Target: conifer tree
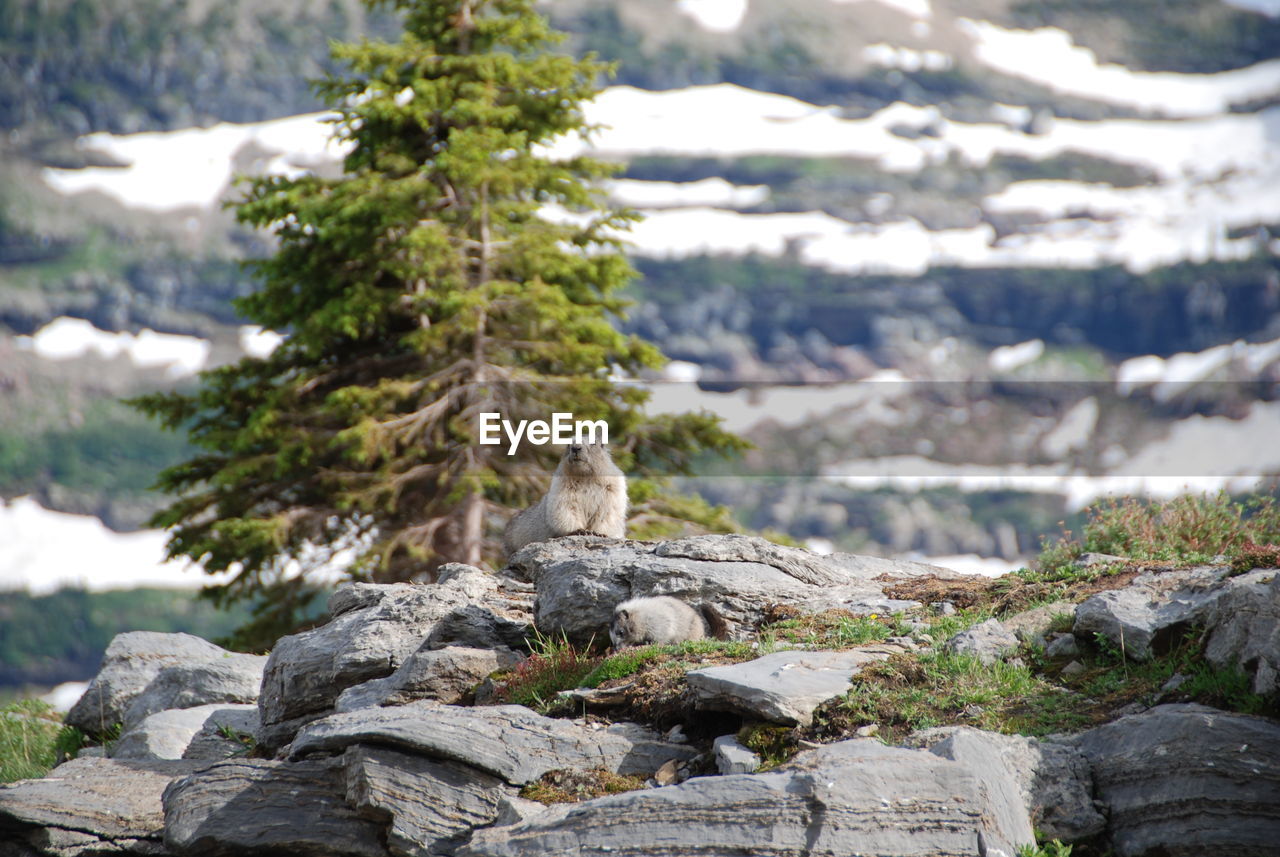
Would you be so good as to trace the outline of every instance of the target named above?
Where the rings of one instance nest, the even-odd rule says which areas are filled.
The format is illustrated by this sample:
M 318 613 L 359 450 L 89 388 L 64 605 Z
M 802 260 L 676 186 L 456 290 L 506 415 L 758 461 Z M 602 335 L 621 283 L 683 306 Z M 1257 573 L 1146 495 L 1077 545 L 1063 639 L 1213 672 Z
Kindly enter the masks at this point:
M 526 0 L 369 0 L 399 10 L 405 30 L 400 41 L 334 45 L 334 55 L 348 70 L 318 84 L 336 111 L 335 133 L 350 146 L 343 175 L 254 178 L 235 212 L 242 223 L 275 232 L 275 255 L 252 264 L 261 288 L 237 303 L 245 317 L 288 336 L 275 353 L 205 372 L 198 390 L 143 397 L 138 406 L 191 437 L 203 452 L 161 474 L 160 487 L 179 496 L 153 523 L 170 528 L 169 554 L 197 559 L 209 573 L 228 572 L 231 579 L 205 590 L 217 600 L 258 599 L 259 618 L 238 641 L 259 646 L 296 627 L 308 596 L 305 571 L 338 557 L 352 577 L 395 582 L 454 560 L 473 564 L 496 559 L 496 536 L 509 510 L 529 504 L 544 487 L 557 450 L 525 444 L 519 456 L 479 441 L 481 413 L 547 421 L 554 412 L 607 421 L 648 535 L 683 517 L 719 528 L 730 526 L 723 510 L 662 494 L 660 474 L 687 472 L 699 451 L 729 452 L 743 445 L 706 414 L 648 419 L 640 410 L 646 393 L 613 379 L 663 362 L 654 346 L 619 333 L 610 320 L 625 309 L 618 292 L 634 275 L 617 237 L 633 216 L 605 205 L 597 185 L 613 168 L 586 157 L 554 161 L 544 147 L 560 135 L 588 133 L 582 105 L 595 95 L 606 65 L 551 52 L 558 37 Z

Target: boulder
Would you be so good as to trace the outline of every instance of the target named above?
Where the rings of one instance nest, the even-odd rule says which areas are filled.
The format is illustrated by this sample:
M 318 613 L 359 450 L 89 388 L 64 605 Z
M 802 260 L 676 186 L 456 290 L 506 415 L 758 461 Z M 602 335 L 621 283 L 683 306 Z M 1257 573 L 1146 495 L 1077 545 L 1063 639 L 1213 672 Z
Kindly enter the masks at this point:
M 1017 789 L 997 765 L 978 768 L 923 751 L 887 747 L 872 739 L 855 739 L 801 753 L 785 766 L 767 773 L 695 778 L 675 786 L 624 793 L 569 806 L 558 806 L 521 824 L 479 830 L 458 853 L 475 857 L 514 857 L 518 855 L 653 855 L 658 842 L 665 855 L 843 855 L 858 854 L 867 857 L 933 857 L 938 854 L 1013 857 L 1019 845 L 1033 843 L 1031 823 L 1023 807 L 1006 796 Z
M 191 708 L 163 710 L 149 716 L 122 734 L 117 741 L 108 746 L 111 758 L 140 760 L 167 759 L 182 759 L 196 735 L 204 731 L 207 726 L 216 731 L 221 724 L 229 721 L 228 714 L 256 714 L 256 706 L 250 705 L 229 706 L 224 704 L 212 704 Z
M 522 656 L 508 649 L 481 649 L 458 646 L 431 649 L 424 646 L 408 657 L 395 672 L 385 678 L 375 679 L 344 690 L 335 703 L 335 711 L 342 712 L 373 706 L 396 705 L 420 699 L 432 699 L 448 704 L 460 702 L 485 678 L 496 671 L 510 668 L 523 660 Z
M 102 736 L 115 724 L 124 722 L 126 712 L 133 701 L 165 667 L 214 660 L 230 653 L 220 647 L 189 634 L 136 631 L 117 635 L 108 646 L 98 673 L 81 697 L 66 715 L 65 722 L 92 736 Z
M 1018 789 L 1020 802 L 1028 811 L 1035 827 L 1045 837 L 1071 842 L 1096 836 L 1104 830 L 1106 821 L 1092 798 L 1092 777 L 1088 762 L 1078 749 L 1072 746 L 1023 736 L 998 734 L 965 727 L 939 727 L 914 733 L 904 742 L 905 746 L 926 748 L 937 755 L 958 761 L 983 764 L 988 760 L 999 760 Z
M 347 802 L 365 817 L 390 819 L 385 833 L 388 850 L 394 855 L 414 855 L 449 851 L 468 837 L 473 829 L 494 823 L 502 809 L 519 800 L 514 790 L 498 778 L 454 762 L 445 762 L 402 753 L 388 748 L 353 746 L 344 753 Z
M 1052 627 L 1059 618 L 1064 616 L 1069 618 L 1074 616 L 1076 605 L 1071 602 L 1060 601 L 1047 604 L 1000 619 L 1001 624 L 1022 643 L 1046 645 Z
M 1094 595 L 1077 606 L 1073 631 L 1076 636 L 1088 640 L 1099 633 L 1132 660 L 1146 661 L 1158 652 L 1168 648 L 1189 625 L 1200 620 L 1224 591 L 1219 584 L 1231 572 L 1227 566 L 1205 566 L 1190 569 L 1141 574 L 1127 587 Z
M 153 714 L 162 710 L 192 708 L 213 703 L 256 704 L 267 660 L 266 656 L 224 652 L 216 657 L 177 664 L 161 669 L 138 696 L 133 699 L 125 713 L 124 724 L 127 729 Z
M 686 677 L 696 705 L 703 709 L 731 711 L 778 723 L 808 725 L 816 708 L 824 702 L 848 692 L 853 676 L 868 664 L 881 662 L 896 654 L 909 651 L 905 645 L 886 643 L 841 651 L 786 650 L 769 654 L 747 662 L 705 668 L 689 672 Z
M 99 758 L 78 758 L 55 768 L 48 776 L 0 786 L 0 844 L 12 846 L 15 854 L 33 854 L 73 857 L 106 854 L 154 855 L 162 852 L 163 818 L 161 795 L 171 780 L 194 771 L 195 762 L 118 760 Z
M 165 846 L 181 857 L 235 857 L 288 854 L 312 857 L 386 857 L 381 841 L 383 825 L 346 803 L 346 769 L 341 759 L 324 759 L 289 763 L 262 759 L 241 759 L 219 762 L 195 775 L 175 780 L 163 793 Z
M 615 605 L 632 597 L 667 595 L 692 603 L 709 602 L 739 628 L 755 625 L 770 604 L 783 603 L 811 612 L 839 608 L 858 613 L 889 613 L 917 606 L 918 602 L 889 599 L 883 589 L 894 581 L 876 580 L 882 576 L 904 578 L 929 573 L 954 576 L 952 572 L 923 564 L 844 555 L 819 556 L 799 549 L 780 546 L 756 537 L 714 535 L 651 543 L 571 536 L 526 546 L 510 559 L 512 570 L 533 580 L 537 590 L 535 613 L 537 626 L 546 633 L 563 633 L 578 644 L 605 638 Z
M 1160 854 L 1166 857 L 1198 857 L 1202 855 L 1272 855 L 1280 841 L 1280 724 L 1268 719 L 1224 712 L 1198 704 L 1164 704 L 1063 740 L 1081 751 L 1090 765 L 1097 797 L 1108 807 L 1108 837 L 1117 857 Z
M 982 663 L 990 665 L 1017 649 L 1019 642 L 1017 636 L 996 619 L 989 619 L 955 635 L 944 643 L 944 649 L 954 654 L 977 657 Z
M 531 620 L 532 592 L 528 584 L 457 564 L 448 567 L 437 584 L 342 584 L 329 599 L 330 620 L 319 628 L 279 639 L 265 667 L 259 705 L 262 724 L 257 738 L 263 748 L 272 752 L 287 744 L 300 726 L 330 712 L 344 689 L 393 674 L 411 655 L 423 649 L 441 649 L 454 644 L 482 648 L 517 648 L 522 645 Z
M 422 701 L 394 707 L 364 709 L 331 715 L 302 728 L 289 748 L 293 759 L 316 753 L 338 753 L 355 744 L 388 746 L 432 758 L 456 761 L 499 777 L 516 786 L 533 782 L 550 770 L 561 768 L 602 769 L 625 774 L 650 774 L 669 759 L 683 761 L 698 755 L 692 748 L 660 741 L 656 734 L 627 724 L 607 729 L 590 729 L 571 721 L 547 718 L 519 705 L 467 708 Z
M 1254 692 L 1263 695 L 1280 694 L 1280 573 L 1272 569 L 1253 572 L 1230 580 L 1224 593 L 1205 613 L 1203 621 L 1211 630 L 1205 652 L 1209 662 L 1220 668 L 1231 666 L 1240 668 L 1250 675 Z

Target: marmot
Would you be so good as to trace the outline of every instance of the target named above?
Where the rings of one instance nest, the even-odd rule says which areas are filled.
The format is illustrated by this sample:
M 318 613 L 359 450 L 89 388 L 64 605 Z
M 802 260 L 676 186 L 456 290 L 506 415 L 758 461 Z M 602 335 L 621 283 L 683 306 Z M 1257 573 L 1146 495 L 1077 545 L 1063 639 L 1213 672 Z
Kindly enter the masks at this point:
M 628 504 L 626 477 L 612 460 L 608 448 L 602 444 L 571 444 L 565 451 L 552 478 L 549 490 L 535 505 L 515 515 L 508 523 L 503 534 L 503 546 L 509 555 L 528 544 L 573 534 L 591 534 L 624 539 Z
M 712 605 L 702 604 L 697 609 L 675 598 L 667 596 L 656 596 L 630 599 L 615 606 L 609 635 L 615 648 L 650 644 L 667 645 L 712 636 L 718 639 L 726 639 L 727 627 L 722 615 Z

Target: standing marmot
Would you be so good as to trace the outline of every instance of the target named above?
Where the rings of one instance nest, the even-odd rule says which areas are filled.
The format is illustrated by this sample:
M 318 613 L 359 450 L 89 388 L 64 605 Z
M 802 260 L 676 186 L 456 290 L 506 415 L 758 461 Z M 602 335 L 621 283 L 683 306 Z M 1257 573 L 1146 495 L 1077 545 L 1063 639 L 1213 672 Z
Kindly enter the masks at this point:
M 568 446 L 552 478 L 549 490 L 535 505 L 519 513 L 510 520 L 503 533 L 503 546 L 509 555 L 528 544 L 577 533 L 587 533 L 616 538 L 624 538 L 628 502 L 625 476 L 612 460 L 608 448 L 602 444 L 573 444 Z
M 649 644 L 666 645 L 713 636 L 718 639 L 726 639 L 727 627 L 722 615 L 712 605 L 702 604 L 696 609 L 682 601 L 668 596 L 633 598 L 615 606 L 609 635 L 615 648 Z

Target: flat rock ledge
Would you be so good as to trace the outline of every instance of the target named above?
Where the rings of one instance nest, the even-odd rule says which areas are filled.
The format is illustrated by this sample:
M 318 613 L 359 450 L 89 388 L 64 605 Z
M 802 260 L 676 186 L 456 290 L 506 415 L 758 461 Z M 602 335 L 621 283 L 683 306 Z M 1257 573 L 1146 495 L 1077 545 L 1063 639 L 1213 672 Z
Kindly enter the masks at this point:
M 173 779 L 192 773 L 200 763 L 187 761 L 139 761 L 91 757 L 72 760 L 54 769 L 46 778 L 19 781 L 0 787 L 0 855 L 56 854 L 65 857 L 111 854 L 161 854 L 164 823 L 161 795 Z
M 910 651 L 912 647 L 905 644 L 884 643 L 842 651 L 786 650 L 769 654 L 748 662 L 705 668 L 689 672 L 686 676 L 697 706 L 703 709 L 731 711 L 781 724 L 808 725 L 816 708 L 824 702 L 847 692 L 851 686 L 851 678 L 869 664 L 883 662 L 893 655 Z
M 289 756 L 295 760 L 314 753 L 335 754 L 354 744 L 385 746 L 428 757 L 456 761 L 498 777 L 515 786 L 535 781 L 549 770 L 562 768 L 603 769 L 622 774 L 651 774 L 666 761 L 687 761 L 697 754 L 691 747 L 660 741 L 655 733 L 633 726 L 590 729 L 572 721 L 544 717 L 522 706 L 461 707 L 422 701 L 396 707 L 369 709 L 332 715 L 303 727 L 289 748 Z
M 861 614 L 895 612 L 918 606 L 917 602 L 889 598 L 883 590 L 893 584 L 877 578 L 903 579 L 928 574 L 954 578 L 953 571 L 920 563 L 838 554 L 826 556 L 777 545 L 760 538 L 734 535 L 709 535 L 663 542 L 642 542 L 586 537 L 568 537 L 527 546 L 510 559 L 510 570 L 533 581 L 538 592 L 534 612 L 537 626 L 546 633 L 567 635 L 569 639 L 582 644 L 607 632 L 615 605 L 633 597 L 667 595 L 692 603 L 710 602 L 737 628 L 748 628 L 759 621 L 770 604 L 786 604 L 811 613 L 838 608 Z
M 606 853 L 614 855 L 753 855 L 757 857 L 862 855 L 866 857 L 1013 856 L 1020 845 L 1035 841 L 1027 811 L 1012 798 L 1018 791 L 999 762 L 982 767 L 946 759 L 926 751 L 887 747 L 872 739 L 854 739 L 803 753 L 782 768 L 766 773 L 697 778 L 666 788 L 631 792 L 552 809 L 520 824 L 478 831 L 457 854 L 472 857 L 530 857 L 554 854 L 560 857 Z

